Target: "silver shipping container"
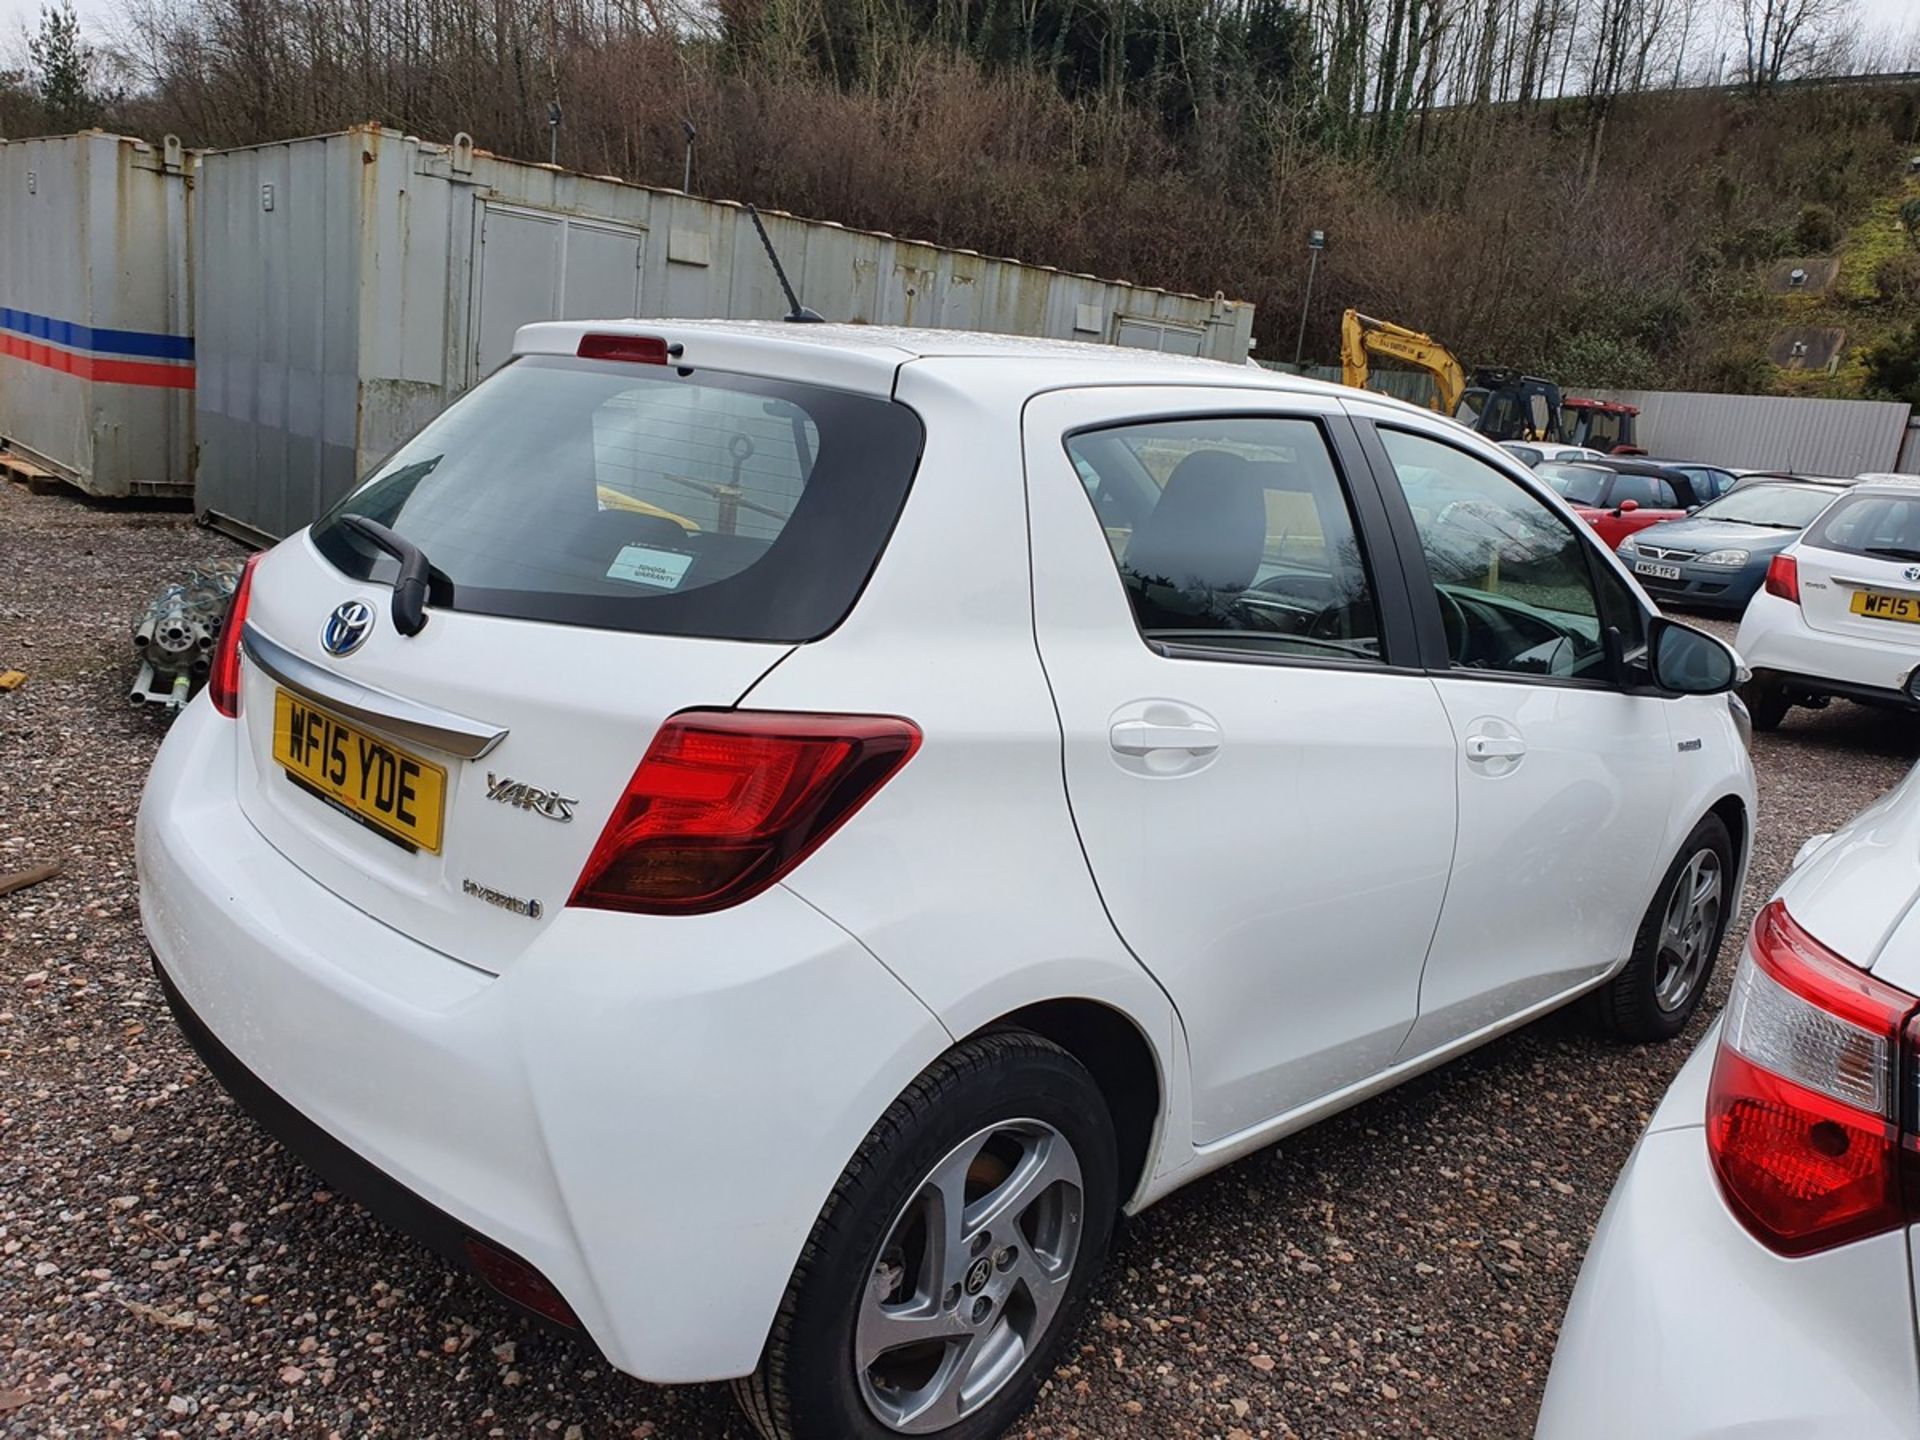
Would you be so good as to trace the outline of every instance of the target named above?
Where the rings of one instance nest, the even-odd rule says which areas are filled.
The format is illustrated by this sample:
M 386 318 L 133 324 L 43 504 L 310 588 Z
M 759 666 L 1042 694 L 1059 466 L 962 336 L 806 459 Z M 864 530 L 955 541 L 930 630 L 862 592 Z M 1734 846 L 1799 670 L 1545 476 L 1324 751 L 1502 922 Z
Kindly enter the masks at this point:
M 0 143 L 0 446 L 95 496 L 189 495 L 192 490 L 194 353 L 190 259 L 189 159 L 173 136 L 159 150 L 137 139 L 90 132 Z
M 203 154 L 197 172 L 199 509 L 225 528 L 257 538 L 282 536 L 310 521 L 394 446 L 506 358 L 519 325 L 550 318 L 652 317 L 778 319 L 788 307 L 743 206 L 492 156 L 461 136 L 449 147 L 369 126 L 336 135 Z M 762 215 L 803 301 L 831 319 L 1078 338 L 1243 361 L 1250 348 L 1253 307 L 1017 263 L 779 214 Z

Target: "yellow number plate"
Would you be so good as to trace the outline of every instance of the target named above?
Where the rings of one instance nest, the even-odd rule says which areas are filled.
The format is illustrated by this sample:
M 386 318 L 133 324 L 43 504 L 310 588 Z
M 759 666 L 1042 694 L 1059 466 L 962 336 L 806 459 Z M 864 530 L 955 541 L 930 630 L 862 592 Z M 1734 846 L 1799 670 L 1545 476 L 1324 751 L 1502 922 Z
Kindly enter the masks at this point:
M 1851 598 L 1850 607 L 1853 613 L 1867 617 L 1911 623 L 1920 623 L 1920 597 L 1908 596 L 1862 590 L 1855 592 Z
M 433 853 L 440 852 L 447 777 L 445 769 L 375 737 L 285 691 L 276 691 L 273 756 L 294 778 L 369 825 L 408 844 Z

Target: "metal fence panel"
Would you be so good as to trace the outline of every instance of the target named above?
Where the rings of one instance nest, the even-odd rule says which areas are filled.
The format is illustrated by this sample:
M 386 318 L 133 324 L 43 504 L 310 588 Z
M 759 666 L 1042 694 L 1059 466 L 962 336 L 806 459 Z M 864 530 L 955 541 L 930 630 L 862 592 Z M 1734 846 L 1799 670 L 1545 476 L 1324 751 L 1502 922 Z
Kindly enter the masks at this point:
M 1640 407 L 1638 443 L 1657 456 L 1740 468 L 1785 470 L 1806 474 L 1844 476 L 1895 469 L 1911 411 L 1907 404 L 1832 399 L 1644 391 L 1600 391 L 1593 394 Z

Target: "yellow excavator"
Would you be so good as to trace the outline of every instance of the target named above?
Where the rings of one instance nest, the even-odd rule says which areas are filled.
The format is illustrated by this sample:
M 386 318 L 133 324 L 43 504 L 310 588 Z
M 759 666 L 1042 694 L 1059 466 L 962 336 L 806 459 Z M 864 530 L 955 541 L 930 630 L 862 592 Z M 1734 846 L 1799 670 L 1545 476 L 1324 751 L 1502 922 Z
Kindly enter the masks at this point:
M 1350 309 L 1344 313 L 1342 325 L 1342 380 L 1351 387 L 1366 389 L 1374 355 L 1399 362 L 1427 373 L 1435 383 L 1435 410 L 1497 440 L 1557 439 L 1561 407 L 1560 389 L 1553 382 L 1506 369 L 1479 369 L 1470 378 L 1464 366 L 1443 344 L 1426 334 Z

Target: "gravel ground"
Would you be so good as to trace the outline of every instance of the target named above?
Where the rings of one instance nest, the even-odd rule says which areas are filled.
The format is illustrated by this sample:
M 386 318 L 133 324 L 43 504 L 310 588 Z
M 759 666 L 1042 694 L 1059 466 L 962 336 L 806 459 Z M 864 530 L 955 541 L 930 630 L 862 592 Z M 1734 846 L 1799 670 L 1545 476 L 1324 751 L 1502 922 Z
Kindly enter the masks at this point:
M 383 1229 L 281 1153 L 206 1076 L 167 1018 L 138 934 L 130 840 L 139 786 L 163 728 L 127 705 L 129 616 L 168 576 L 236 548 L 178 515 L 98 509 L 0 484 L 0 666 L 27 670 L 28 684 L 0 701 L 0 872 L 55 858 L 65 875 L 0 902 L 0 1431 L 15 1437 L 289 1434 L 303 1436 L 745 1437 L 722 1387 L 667 1391 L 639 1385 L 503 1312 L 476 1283 Z M 1692 1042 L 1635 1050 L 1593 1040 L 1567 1018 L 1551 1018 L 1185 1190 L 1131 1224 L 1119 1239 L 1090 1324 L 1021 1432 L 1030 1437 L 1506 1436 L 1530 1431 L 1567 1295 L 1617 1169 Z M 1763 818 L 1750 897 L 1766 895 L 1806 834 L 1834 827 L 1901 776 L 1919 749 L 1909 724 L 1839 703 L 1759 741 Z M 1724 1002 L 1724 963 L 1706 1009 Z

